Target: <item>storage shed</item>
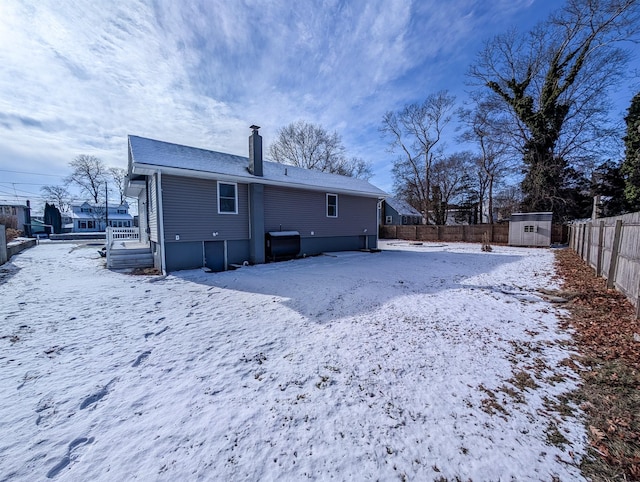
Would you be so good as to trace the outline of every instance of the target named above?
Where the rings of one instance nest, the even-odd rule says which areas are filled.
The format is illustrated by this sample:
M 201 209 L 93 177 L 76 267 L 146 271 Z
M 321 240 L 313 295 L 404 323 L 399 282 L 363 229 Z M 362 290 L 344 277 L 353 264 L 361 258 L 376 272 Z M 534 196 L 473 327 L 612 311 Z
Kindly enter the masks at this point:
M 551 245 L 552 222 L 553 212 L 539 212 L 537 213 L 512 213 L 510 218 L 509 233 L 509 245 L 514 246 L 525 246 L 548 247 Z

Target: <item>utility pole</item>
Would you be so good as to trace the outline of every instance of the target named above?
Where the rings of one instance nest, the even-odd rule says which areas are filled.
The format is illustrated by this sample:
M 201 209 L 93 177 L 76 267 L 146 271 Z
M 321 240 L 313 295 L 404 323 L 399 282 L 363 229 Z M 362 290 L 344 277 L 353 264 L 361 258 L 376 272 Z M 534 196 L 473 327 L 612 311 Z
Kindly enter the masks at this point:
M 108 224 L 108 183 L 109 182 L 105 181 L 105 231 L 107 230 Z

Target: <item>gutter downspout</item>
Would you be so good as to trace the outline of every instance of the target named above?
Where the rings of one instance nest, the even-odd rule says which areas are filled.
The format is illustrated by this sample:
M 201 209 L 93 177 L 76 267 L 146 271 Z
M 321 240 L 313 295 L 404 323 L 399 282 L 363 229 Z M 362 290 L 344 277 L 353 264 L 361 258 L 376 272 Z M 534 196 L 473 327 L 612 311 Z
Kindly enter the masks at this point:
M 381 219 L 382 214 L 381 209 L 382 211 L 382 205 L 385 199 L 386 198 L 381 198 L 379 197 L 377 201 L 376 217 L 377 217 L 376 221 L 375 244 L 375 248 L 378 249 L 379 245 L 379 241 L 380 227 L 382 223 L 382 217 Z
M 161 173 L 158 169 L 157 174 L 157 180 L 158 184 L 157 188 L 158 204 L 158 218 L 159 236 L 161 256 L 161 266 L 162 274 L 166 276 L 167 272 L 166 271 L 165 248 L 164 221 L 163 223 L 163 210 L 161 177 Z

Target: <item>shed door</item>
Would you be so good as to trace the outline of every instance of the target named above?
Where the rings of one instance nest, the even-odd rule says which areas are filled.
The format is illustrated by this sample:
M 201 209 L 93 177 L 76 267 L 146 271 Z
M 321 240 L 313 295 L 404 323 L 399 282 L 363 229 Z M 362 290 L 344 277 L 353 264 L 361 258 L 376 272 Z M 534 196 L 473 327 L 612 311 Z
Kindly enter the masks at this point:
M 536 223 L 532 221 L 525 221 L 523 228 L 524 232 L 522 234 L 522 244 L 528 246 L 537 246 L 537 233 L 538 227 Z

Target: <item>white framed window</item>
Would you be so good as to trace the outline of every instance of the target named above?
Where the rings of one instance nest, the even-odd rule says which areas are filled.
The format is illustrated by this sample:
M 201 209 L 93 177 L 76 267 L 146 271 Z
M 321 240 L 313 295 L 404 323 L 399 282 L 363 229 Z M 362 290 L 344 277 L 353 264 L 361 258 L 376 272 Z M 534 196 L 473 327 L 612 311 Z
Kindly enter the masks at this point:
M 326 193 L 326 217 L 338 218 L 338 196 L 335 194 Z
M 218 182 L 217 186 L 218 206 L 218 214 L 238 214 L 237 189 L 237 183 Z
M 532 232 L 536 232 L 535 227 L 534 225 L 525 225 L 524 227 L 524 231 L 525 233 L 529 232 L 534 233 Z
M 392 216 L 386 216 L 385 219 L 385 224 L 392 224 L 393 220 Z

